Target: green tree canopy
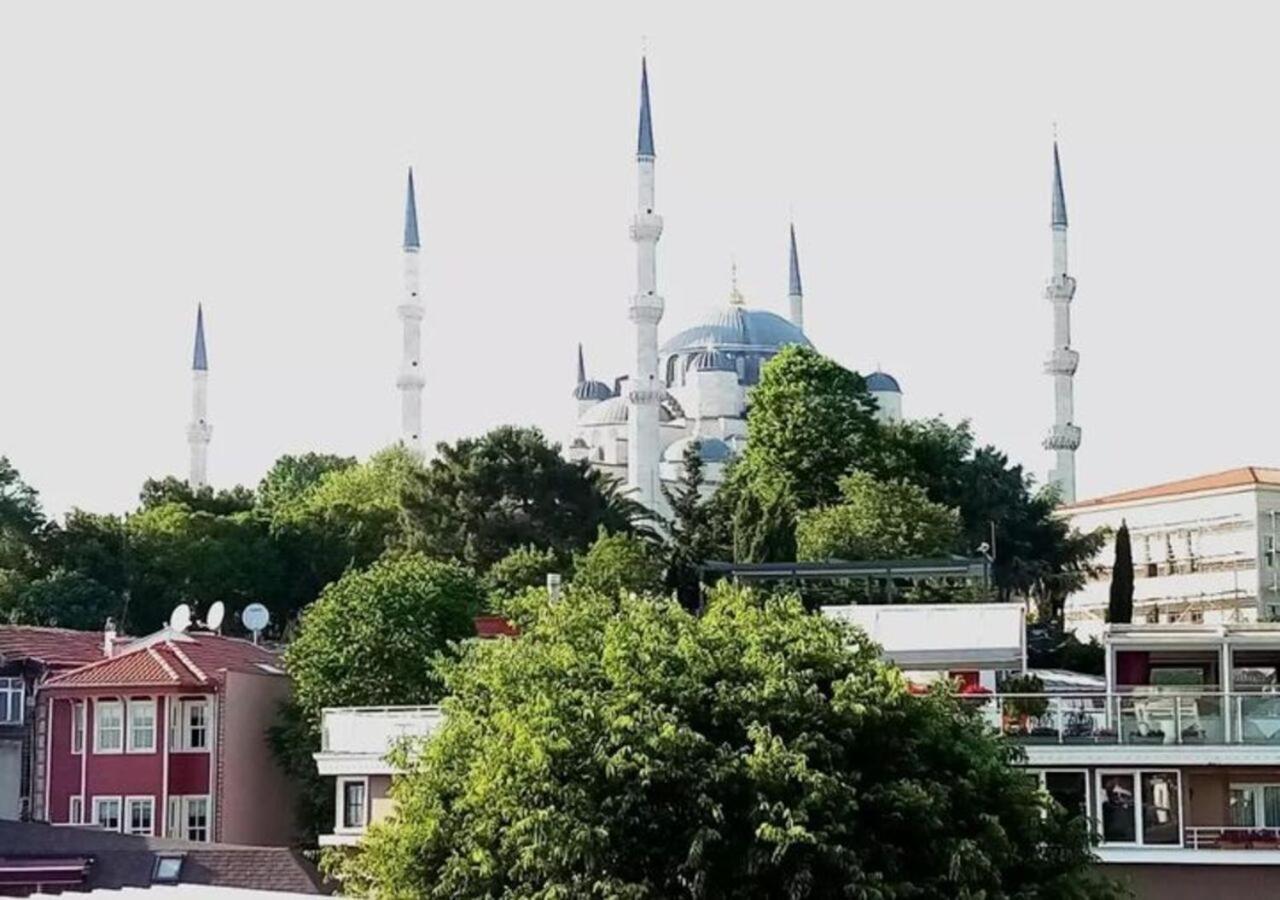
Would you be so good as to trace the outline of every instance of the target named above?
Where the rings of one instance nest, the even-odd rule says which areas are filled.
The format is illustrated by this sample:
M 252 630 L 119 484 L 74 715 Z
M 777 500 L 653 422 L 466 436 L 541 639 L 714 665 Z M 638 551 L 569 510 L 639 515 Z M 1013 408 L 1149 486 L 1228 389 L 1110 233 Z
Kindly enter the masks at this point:
M 285 455 L 279 458 L 259 483 L 256 493 L 256 503 L 260 508 L 271 511 L 287 503 L 293 502 L 308 492 L 328 473 L 345 470 L 355 466 L 357 462 L 355 458 L 322 453 L 308 452 L 300 455 Z
M 602 529 L 596 540 L 586 552 L 574 557 L 573 584 L 577 588 L 613 594 L 630 591 L 639 594 L 659 594 L 663 591 L 665 566 L 661 550 L 652 542 L 632 534 L 609 534 Z
M 825 898 L 1106 898 L 1117 894 L 1091 875 L 1087 831 L 1013 766 L 1019 755 L 947 693 L 911 697 L 899 672 L 883 664 L 865 638 L 804 610 L 796 598 L 764 598 L 730 586 L 714 591 L 704 615 L 696 618 L 674 602 L 570 589 L 558 604 L 544 603 L 518 640 L 475 643 L 445 668 L 447 720 L 393 787 L 396 816 L 371 828 L 359 851 L 341 865 L 347 891 L 388 898 L 576 897 Z
M 547 574 L 564 572 L 568 567 L 558 559 L 553 551 L 539 549 L 532 546 L 524 546 L 515 549 L 493 565 L 485 575 L 485 583 L 493 598 L 511 598 L 531 588 L 537 588 L 545 586 Z
M 139 498 L 142 509 L 146 510 L 165 505 L 181 505 L 193 511 L 204 512 L 216 515 L 228 515 L 253 509 L 255 498 L 252 491 L 240 485 L 228 489 L 216 491 L 208 486 L 194 488 L 185 480 L 172 476 L 159 479 L 149 479 L 144 482 Z
M 855 472 L 840 480 L 841 499 L 839 503 L 800 513 L 797 526 L 797 558 L 805 561 L 893 559 L 947 555 L 958 549 L 961 529 L 960 518 L 956 511 L 930 501 L 924 489 L 904 480 L 879 481 L 867 472 Z
M 712 501 L 704 496 L 705 477 L 700 444 L 696 440 L 687 445 L 682 456 L 681 476 L 675 485 L 662 484 L 661 489 L 671 511 L 668 527 L 670 539 L 667 545 L 666 586 L 674 591 L 685 609 L 696 610 L 701 604 L 701 567 L 706 561 L 725 557 L 725 549 L 731 545 L 732 525 L 728 515 L 717 509 Z
M 123 611 L 120 595 L 80 572 L 57 569 L 50 573 L 17 589 L 9 601 L 0 603 L 0 620 L 15 624 L 47 626 L 85 630 L 101 630 L 109 616 L 119 621 Z
M 39 539 L 47 523 L 35 489 L 25 482 L 18 471 L 6 457 L 0 456 L 0 570 L 28 571 L 35 565 Z
M 437 559 L 458 559 L 483 571 L 518 547 L 530 546 L 551 550 L 561 559 L 589 547 L 601 526 L 613 533 L 628 532 L 645 513 L 635 503 L 619 494 L 612 479 L 580 462 L 567 461 L 561 456 L 558 445 L 548 443 L 538 429 L 502 426 L 478 438 L 467 438 L 452 444 L 441 444 L 425 472 L 417 475 L 405 502 L 410 545 Z

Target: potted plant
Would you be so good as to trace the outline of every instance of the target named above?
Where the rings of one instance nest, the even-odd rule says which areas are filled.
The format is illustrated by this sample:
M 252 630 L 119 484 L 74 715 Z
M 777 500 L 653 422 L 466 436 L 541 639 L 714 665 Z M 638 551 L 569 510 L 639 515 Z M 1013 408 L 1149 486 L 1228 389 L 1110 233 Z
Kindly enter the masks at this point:
M 1004 697 L 1002 706 L 1005 733 L 1030 734 L 1029 720 L 1043 716 L 1048 709 L 1048 697 L 1042 696 L 1044 689 L 1043 682 L 1036 675 L 1028 674 L 1009 677 L 1003 680 L 999 687 L 999 693 L 1007 695 L 1011 694 L 1022 695 L 1034 694 L 1039 696 L 1022 696 Z

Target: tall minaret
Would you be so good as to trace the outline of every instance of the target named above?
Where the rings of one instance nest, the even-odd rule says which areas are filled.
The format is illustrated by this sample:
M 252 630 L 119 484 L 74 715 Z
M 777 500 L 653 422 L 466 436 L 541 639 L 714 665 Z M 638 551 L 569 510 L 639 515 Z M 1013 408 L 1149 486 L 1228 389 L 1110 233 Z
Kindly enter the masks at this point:
M 208 364 L 201 303 L 198 307 L 194 346 L 192 374 L 192 418 L 188 428 L 188 440 L 190 452 L 189 475 L 188 482 L 193 489 L 207 486 L 207 453 L 212 431 L 207 414 L 207 396 Z
M 402 323 L 402 365 L 396 383 L 401 395 L 401 443 L 415 454 L 421 455 L 423 451 L 422 430 L 422 393 L 425 382 L 421 367 L 421 323 L 424 316 L 424 310 L 419 293 L 419 257 L 420 245 L 413 170 L 409 168 L 405 212 L 403 249 L 404 257 L 404 297 L 397 310 Z
M 1051 222 L 1053 245 L 1053 273 L 1045 288 L 1045 297 L 1054 305 L 1053 349 L 1044 367 L 1046 373 L 1054 378 L 1055 422 L 1044 442 L 1044 447 L 1055 452 L 1055 465 L 1049 475 L 1049 483 L 1058 486 L 1061 503 L 1073 503 L 1076 498 L 1075 452 L 1081 443 L 1081 430 L 1073 421 L 1073 378 L 1078 366 L 1079 354 L 1071 348 L 1070 308 L 1077 282 L 1067 272 L 1067 233 L 1068 223 L 1057 140 L 1053 145 L 1054 172 L 1053 177 Z
M 803 295 L 794 225 L 793 222 L 790 227 L 790 255 L 789 288 L 790 322 L 803 332 Z
M 655 157 L 646 61 L 643 57 L 637 151 L 638 175 L 638 209 L 629 231 L 637 249 L 637 291 L 630 303 L 629 316 L 635 327 L 635 362 L 629 384 L 628 449 L 628 484 L 637 500 L 653 510 L 659 498 L 658 473 L 660 459 L 659 405 L 665 391 L 658 378 L 657 326 L 663 316 L 664 304 L 656 289 L 656 246 L 662 231 L 663 219 L 655 213 Z

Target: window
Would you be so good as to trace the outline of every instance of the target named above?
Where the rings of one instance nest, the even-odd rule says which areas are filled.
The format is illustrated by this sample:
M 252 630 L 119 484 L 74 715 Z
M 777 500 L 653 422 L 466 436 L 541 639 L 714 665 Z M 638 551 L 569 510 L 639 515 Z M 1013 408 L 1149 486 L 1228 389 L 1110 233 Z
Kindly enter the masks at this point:
M 1047 771 L 1042 773 L 1042 784 L 1047 793 L 1064 809 L 1082 816 L 1087 815 L 1088 808 L 1087 799 L 1087 780 L 1085 771 Z
M 154 797 L 129 797 L 126 801 L 126 833 L 133 835 L 152 835 L 154 831 Z
M 208 720 L 209 706 L 206 698 L 172 701 L 170 718 L 170 746 L 173 751 L 201 751 L 208 750 L 209 742 L 209 729 Z
M 181 872 L 184 857 L 180 855 L 162 855 L 157 857 L 153 870 L 152 883 L 177 883 Z
M 95 753 L 120 753 L 123 745 L 123 704 L 117 700 L 97 700 L 95 704 Z
M 209 841 L 208 796 L 171 796 L 168 801 L 165 833 L 167 837 L 195 841 Z
M 1179 774 L 1175 771 L 1105 771 L 1098 774 L 1098 806 L 1101 835 L 1103 843 L 1180 846 L 1182 842 Z
M 366 797 L 367 787 L 364 779 L 340 780 L 339 785 L 341 794 L 340 802 L 341 828 L 356 830 L 363 829 L 366 823 Z
M 76 701 L 72 703 L 71 738 L 71 753 L 78 754 L 83 752 L 85 731 L 85 705 L 83 701 Z
M 1276 564 L 1276 535 L 1266 535 L 1264 541 L 1264 553 L 1265 565 L 1269 568 L 1274 568 Z
M 1231 825 L 1248 828 L 1280 828 L 1280 784 L 1245 784 L 1231 783 L 1229 795 L 1229 813 Z
M 155 727 L 156 703 L 154 699 L 131 699 L 128 703 L 129 728 L 128 737 L 128 752 L 155 752 Z
M 112 831 L 119 831 L 121 824 L 121 799 L 117 797 L 94 797 L 93 802 L 93 821 L 96 826 L 102 829 Z
M 69 798 L 68 824 L 75 825 L 79 825 L 83 824 L 83 799 L 81 795 L 76 795 Z
M 24 688 L 22 679 L 17 677 L 0 677 L 0 724 L 21 724 L 23 720 L 24 706 Z

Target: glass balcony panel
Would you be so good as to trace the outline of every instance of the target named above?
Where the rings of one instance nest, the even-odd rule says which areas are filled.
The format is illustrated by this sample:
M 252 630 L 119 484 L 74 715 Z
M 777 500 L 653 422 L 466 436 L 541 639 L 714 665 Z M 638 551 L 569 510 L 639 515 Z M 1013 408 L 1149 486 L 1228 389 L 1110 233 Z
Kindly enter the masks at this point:
M 1242 743 L 1280 745 L 1280 696 L 1272 694 L 1258 694 L 1237 696 L 1237 709 L 1239 720 L 1236 727 L 1236 733 Z

